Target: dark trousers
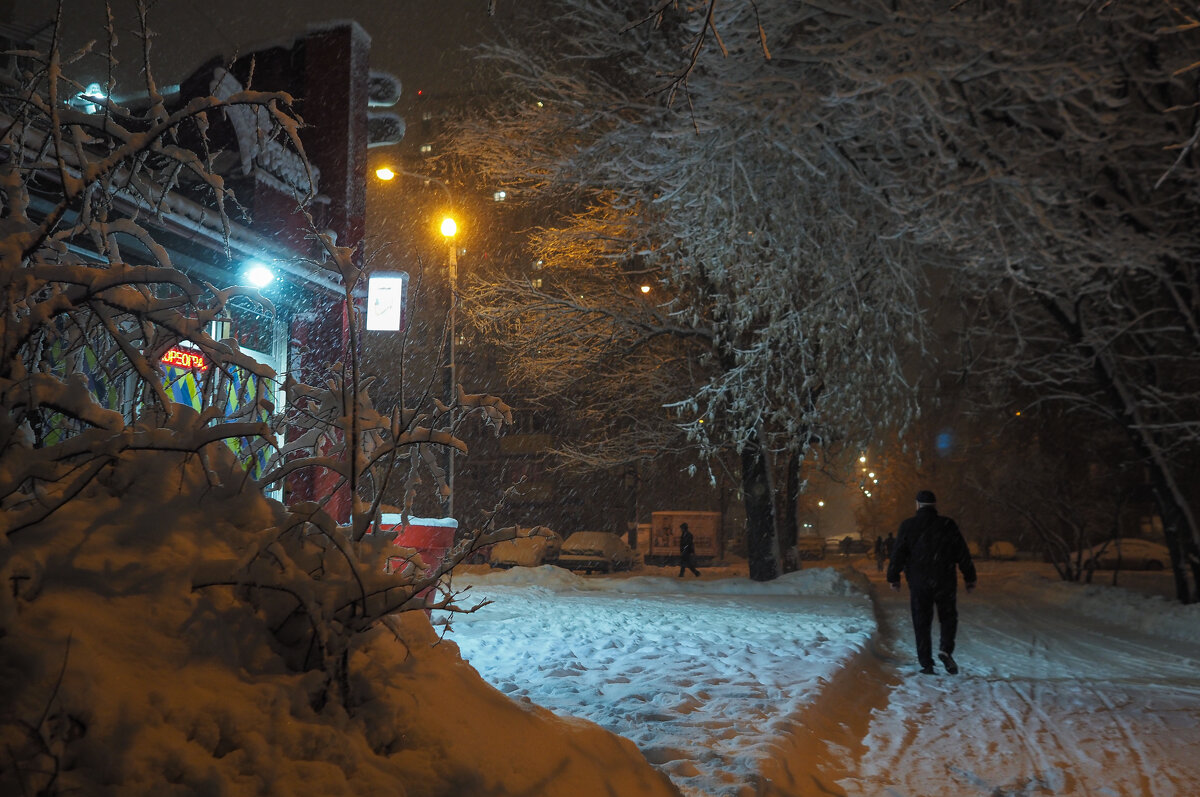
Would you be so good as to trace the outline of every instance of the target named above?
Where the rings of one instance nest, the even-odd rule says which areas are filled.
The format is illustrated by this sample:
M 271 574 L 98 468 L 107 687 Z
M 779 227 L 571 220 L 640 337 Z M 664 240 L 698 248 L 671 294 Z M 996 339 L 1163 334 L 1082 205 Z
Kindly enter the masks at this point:
M 922 667 L 933 667 L 932 642 L 931 635 L 933 616 L 936 608 L 940 629 L 939 650 L 950 654 L 954 652 L 958 618 L 956 603 L 956 588 L 948 589 L 926 589 L 910 591 L 910 603 L 918 660 Z
M 680 562 L 680 569 L 679 576 L 683 576 L 686 570 L 689 569 L 697 576 L 701 575 L 696 567 L 694 554 L 690 553 L 681 553 Z

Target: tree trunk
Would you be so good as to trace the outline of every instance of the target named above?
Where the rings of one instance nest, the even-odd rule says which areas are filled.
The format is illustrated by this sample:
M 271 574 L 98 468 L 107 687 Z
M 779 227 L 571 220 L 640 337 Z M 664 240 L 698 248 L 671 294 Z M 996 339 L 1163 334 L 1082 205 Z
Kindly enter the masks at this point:
M 1190 603 L 1196 598 L 1187 579 L 1188 572 L 1186 552 L 1188 539 L 1186 535 L 1186 519 L 1172 499 L 1173 494 L 1155 469 L 1151 468 L 1150 473 L 1154 486 L 1153 490 L 1163 522 L 1165 540 L 1169 551 L 1177 600 L 1185 604 Z
M 1177 597 L 1180 602 L 1189 603 L 1197 597 L 1194 593 L 1200 584 L 1188 585 L 1186 551 L 1200 549 L 1200 528 L 1160 442 L 1142 421 L 1141 412 L 1111 358 L 1085 342 L 1081 325 L 1055 299 L 1042 299 L 1041 303 L 1051 316 L 1066 332 L 1072 345 L 1081 347 L 1092 355 L 1094 378 L 1108 397 L 1118 422 L 1134 448 L 1146 465 L 1163 522 L 1166 541 L 1171 554 Z
M 779 531 L 779 544 L 782 551 L 789 551 L 795 546 L 799 532 L 798 503 L 800 491 L 800 472 L 801 458 L 799 452 L 791 452 L 788 458 L 785 489 L 784 522 Z M 796 558 L 794 567 L 799 568 L 799 560 Z M 790 561 L 789 557 L 785 556 L 784 562 Z
M 747 525 L 746 533 L 749 564 L 749 577 L 756 581 L 768 581 L 779 576 L 778 553 L 774 522 L 773 492 L 771 488 L 767 458 L 757 439 L 753 438 L 746 444 L 741 453 L 742 483 Z

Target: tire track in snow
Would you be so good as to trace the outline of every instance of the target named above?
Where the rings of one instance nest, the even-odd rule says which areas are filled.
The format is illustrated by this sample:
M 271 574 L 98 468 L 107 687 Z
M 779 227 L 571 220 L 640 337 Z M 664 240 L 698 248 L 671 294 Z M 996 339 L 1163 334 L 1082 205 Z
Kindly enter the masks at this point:
M 1193 797 L 1200 782 L 1200 764 L 1193 753 L 1200 743 L 1200 678 L 1194 666 L 1200 647 L 1157 639 L 1106 624 L 1018 593 L 982 590 L 960 604 L 960 676 L 917 676 L 906 599 L 876 594 L 881 636 L 893 639 L 893 657 L 905 662 L 892 670 L 904 673 L 873 716 L 857 761 L 842 766 L 857 773 L 839 781 L 840 794 L 903 797 L 948 794 L 977 794 L 999 797 L 1030 795 L 1075 795 Z

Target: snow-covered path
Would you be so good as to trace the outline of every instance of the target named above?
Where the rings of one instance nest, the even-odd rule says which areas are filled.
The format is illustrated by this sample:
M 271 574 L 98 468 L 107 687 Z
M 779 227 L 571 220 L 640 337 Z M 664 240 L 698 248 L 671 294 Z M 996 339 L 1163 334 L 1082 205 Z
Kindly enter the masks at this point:
M 510 696 L 534 701 L 559 713 L 584 717 L 631 739 L 688 795 L 1077 795 L 1192 795 L 1200 792 L 1200 643 L 1200 613 L 1110 589 L 1069 587 L 984 565 L 978 592 L 960 598 L 959 676 L 917 676 L 905 593 L 891 593 L 877 576 L 815 567 L 761 586 L 740 578 L 687 580 L 658 576 L 580 578 L 551 568 L 467 577 L 478 596 L 496 601 L 476 614 L 457 618 L 451 638 L 484 677 Z M 1147 613 L 1162 617 L 1155 634 L 1133 629 L 1130 622 L 1152 628 Z
M 1168 640 L 1103 619 L 1107 589 L 1090 588 L 1095 603 L 1088 614 L 1046 599 L 1075 588 L 1062 585 L 1050 593 L 1026 589 L 1028 580 L 1006 581 L 983 572 L 980 591 L 960 599 L 961 625 L 957 657 L 964 670 L 957 678 L 911 676 L 914 658 L 906 593 L 894 594 L 874 575 L 874 593 L 881 611 L 882 673 L 906 673 L 888 689 L 886 704 L 875 707 L 856 773 L 838 782 L 847 795 L 988 794 L 1194 795 L 1200 787 L 1200 646 L 1193 623 L 1191 642 Z M 1151 612 L 1157 601 L 1144 602 Z
M 528 699 L 558 713 L 584 717 L 633 740 L 651 762 L 661 767 L 686 794 L 737 794 L 756 779 L 762 761 L 776 757 L 778 741 L 791 735 L 790 719 L 818 694 L 826 681 L 871 638 L 875 628 L 869 600 L 830 569 L 761 586 L 743 579 L 683 580 L 658 577 L 608 578 L 575 576 L 553 567 L 487 576 L 475 582 L 478 595 L 496 601 L 477 613 L 455 619 L 452 638 L 483 677 L 513 698 Z

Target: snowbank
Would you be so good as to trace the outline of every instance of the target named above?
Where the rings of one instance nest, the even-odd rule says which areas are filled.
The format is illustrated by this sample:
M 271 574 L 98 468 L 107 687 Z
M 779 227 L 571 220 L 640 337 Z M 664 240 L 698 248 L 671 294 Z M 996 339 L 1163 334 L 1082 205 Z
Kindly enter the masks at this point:
M 665 590 L 678 594 L 772 595 L 825 596 L 845 597 L 865 594 L 863 587 L 858 583 L 859 577 L 851 568 L 839 569 L 824 567 L 807 569 L 786 574 L 768 582 L 756 582 L 745 578 L 691 579 L 664 580 L 663 575 L 631 575 L 599 578 L 583 576 L 553 565 L 544 565 L 536 567 L 517 567 L 505 570 L 488 571 L 469 569 L 455 575 L 455 587 L 476 586 L 538 586 L 553 590 L 602 591 L 661 594 Z
M 1157 596 L 1143 595 L 1124 588 L 1098 584 L 1067 583 L 1035 572 L 1023 572 L 1018 575 L 1019 588 L 1037 593 L 1041 599 L 1094 618 L 1106 621 L 1148 634 L 1183 641 L 1193 642 L 1200 638 L 1200 603 L 1186 605 Z
M 408 612 L 389 631 L 378 626 L 351 655 L 350 709 L 331 699 L 322 705 L 314 696 L 326 693 L 320 671 L 300 671 L 274 646 L 271 631 L 231 587 L 192 589 L 192 572 L 215 560 L 230 560 L 272 538 L 285 510 L 276 503 L 237 488 L 240 473 L 220 445 L 205 470 L 197 457 L 167 454 L 126 455 L 84 494 L 37 527 L 15 534 L 0 555 L 0 742 L 6 751 L 0 770 L 0 794 L 37 793 L 51 782 L 59 792 L 95 795 L 323 795 L 657 795 L 676 795 L 667 778 L 649 765 L 633 744 L 587 721 L 561 718 L 528 703 L 516 703 L 482 681 L 450 642 L 440 642 L 422 612 Z

